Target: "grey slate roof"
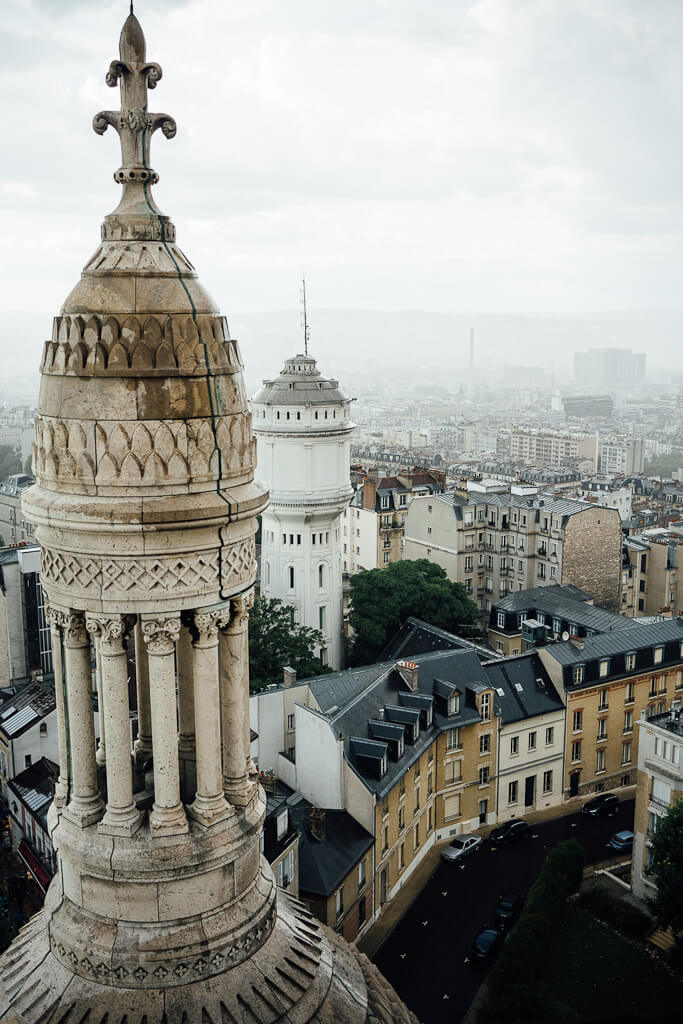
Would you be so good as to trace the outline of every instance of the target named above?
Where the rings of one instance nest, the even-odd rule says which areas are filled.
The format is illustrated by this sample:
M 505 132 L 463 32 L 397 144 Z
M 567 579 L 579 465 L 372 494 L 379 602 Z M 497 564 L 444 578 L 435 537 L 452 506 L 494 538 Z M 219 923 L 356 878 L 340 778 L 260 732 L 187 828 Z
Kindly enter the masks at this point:
M 382 662 L 409 657 L 434 651 L 459 650 L 473 650 L 483 662 L 498 656 L 488 645 L 464 639 L 414 617 L 408 617 L 383 650 L 378 660 Z
M 647 625 L 638 625 L 586 639 L 583 649 L 575 646 L 572 640 L 551 645 L 543 649 L 561 665 L 574 665 L 620 653 L 634 652 L 644 648 L 654 647 L 672 640 L 683 640 L 683 620 L 679 618 L 664 620 Z
M 532 651 L 487 665 L 485 669 L 491 685 L 496 689 L 495 706 L 502 711 L 502 723 L 506 724 L 556 711 L 563 707 L 563 702 L 557 693 L 548 674 L 536 652 Z M 504 694 L 497 692 L 502 689 Z
M 570 621 L 599 633 L 629 628 L 633 628 L 634 620 L 599 607 L 586 603 L 592 597 L 572 585 L 564 585 L 560 584 L 515 592 L 494 603 L 492 611 L 536 612 L 541 611 L 549 615 Z

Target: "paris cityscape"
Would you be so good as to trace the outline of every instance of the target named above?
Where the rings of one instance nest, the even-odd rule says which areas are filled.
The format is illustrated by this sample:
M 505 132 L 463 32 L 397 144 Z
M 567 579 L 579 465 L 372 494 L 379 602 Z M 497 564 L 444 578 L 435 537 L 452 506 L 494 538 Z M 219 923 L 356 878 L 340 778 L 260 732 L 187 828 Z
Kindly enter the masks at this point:
M 0 420 L 0 1020 L 15 1024 L 230 1024 L 340 1021 L 352 1024 L 674 1024 L 683 1003 L 683 357 L 680 106 L 682 9 L 666 0 L 646 8 L 632 0 L 536 0 L 324 5 L 175 0 L 107 1 L 8 0 L 4 38 L 7 157 L 0 184 L 4 220 Z

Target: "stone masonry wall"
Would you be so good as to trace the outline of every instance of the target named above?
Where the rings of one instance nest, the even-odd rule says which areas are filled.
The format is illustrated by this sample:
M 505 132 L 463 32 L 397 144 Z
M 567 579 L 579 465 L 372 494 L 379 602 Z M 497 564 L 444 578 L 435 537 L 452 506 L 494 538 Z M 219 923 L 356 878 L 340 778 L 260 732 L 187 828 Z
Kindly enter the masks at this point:
M 591 594 L 596 605 L 615 611 L 619 611 L 619 600 L 622 536 L 620 515 L 616 509 L 607 509 L 597 506 L 569 517 L 565 530 L 562 560 L 562 583 L 571 583 Z

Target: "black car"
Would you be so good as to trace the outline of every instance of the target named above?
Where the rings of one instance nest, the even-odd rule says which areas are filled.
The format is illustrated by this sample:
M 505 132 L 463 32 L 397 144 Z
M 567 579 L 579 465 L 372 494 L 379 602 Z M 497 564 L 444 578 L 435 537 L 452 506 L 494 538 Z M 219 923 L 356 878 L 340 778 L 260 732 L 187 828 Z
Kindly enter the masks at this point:
M 491 831 L 489 838 L 490 843 L 494 846 L 502 846 L 528 836 L 530 832 L 530 828 L 527 822 L 521 819 L 512 819 L 501 824 Z
M 482 929 L 473 942 L 470 953 L 471 958 L 475 961 L 480 962 L 489 962 L 493 961 L 501 949 L 504 939 L 502 932 L 497 927 L 489 926 Z
M 495 911 L 496 926 L 501 931 L 507 931 L 512 925 L 518 917 L 523 905 L 524 897 L 518 893 L 508 892 L 499 896 Z
M 581 813 L 588 816 L 611 815 L 617 813 L 619 806 L 619 800 L 616 795 L 608 793 L 600 793 L 587 802 L 581 809 Z

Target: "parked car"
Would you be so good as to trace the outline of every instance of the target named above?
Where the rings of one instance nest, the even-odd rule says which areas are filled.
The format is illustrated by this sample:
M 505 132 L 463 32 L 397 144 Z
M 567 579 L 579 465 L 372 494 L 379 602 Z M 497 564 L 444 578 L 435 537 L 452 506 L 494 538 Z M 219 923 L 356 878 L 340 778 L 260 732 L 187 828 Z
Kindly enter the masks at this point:
M 504 939 L 502 932 L 499 929 L 492 926 L 487 926 L 480 931 L 473 943 L 470 951 L 470 955 L 473 960 L 479 962 L 489 962 L 493 961 L 501 949 Z
M 581 813 L 588 816 L 611 815 L 617 813 L 619 806 L 619 800 L 616 795 L 608 793 L 600 793 L 587 802 L 581 809 Z
M 493 846 L 501 846 L 506 845 L 519 839 L 528 837 L 530 833 L 530 826 L 525 820 L 515 818 L 505 822 L 493 829 L 489 836 L 489 840 Z
M 503 932 L 508 930 L 518 917 L 523 905 L 524 898 L 520 893 L 508 892 L 499 896 L 495 911 L 495 922 L 498 929 Z
M 632 831 L 628 830 L 622 830 L 611 837 L 609 844 L 612 849 L 618 852 L 627 852 L 632 850 L 634 835 Z
M 469 855 L 480 847 L 483 841 L 480 836 L 470 835 L 463 835 L 456 838 L 442 850 L 441 857 L 448 861 L 455 861 L 460 860 Z

